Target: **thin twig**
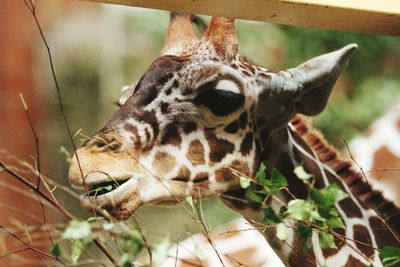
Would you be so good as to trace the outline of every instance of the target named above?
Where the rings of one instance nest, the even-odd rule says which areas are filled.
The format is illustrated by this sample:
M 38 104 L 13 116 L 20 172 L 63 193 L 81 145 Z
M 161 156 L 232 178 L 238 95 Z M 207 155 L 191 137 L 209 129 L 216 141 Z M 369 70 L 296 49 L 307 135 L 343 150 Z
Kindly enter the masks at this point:
M 47 191 L 51 194 L 54 200 L 57 201 L 56 197 L 52 194 L 55 190 L 59 189 L 70 196 L 79 201 L 80 200 L 79 195 L 68 187 L 63 185 L 48 177 L 42 174 L 41 173 L 42 182 L 46 187 Z M 14 165 L 12 167 L 13 169 L 18 171 L 19 173 L 23 173 L 27 174 L 31 173 L 35 175 L 37 174 L 37 172 L 34 167 L 28 162 L 16 156 L 11 154 L 7 151 L 2 149 L 0 149 L 0 154 L 4 154 L 7 159 L 11 159 L 21 166 L 25 168 L 23 169 L 22 169 Z M 53 187 L 52 189 L 47 185 L 51 185 Z M 9 166 L 11 166 L 10 163 Z
M 7 165 L 2 161 L 0 159 L 0 167 L 2 167 L 6 172 L 32 190 L 36 192 L 44 199 L 52 205 L 59 211 L 63 214 L 68 218 L 70 219 L 74 219 L 76 217 L 73 215 L 47 195 L 40 190 L 37 190 L 35 185 L 31 182 L 26 179 L 15 172 Z
M 179 238 L 178 236 L 176 247 L 175 259 L 175 263 L 174 266 L 177 267 L 178 257 L 179 243 Z
M 68 122 L 65 111 L 61 95 L 61 91 L 59 86 L 51 53 L 50 48 L 45 37 L 40 24 L 36 15 L 35 3 L 30 0 L 24 0 L 25 5 L 27 6 L 31 13 L 33 17 L 47 51 L 49 61 L 53 79 L 55 84 L 58 100 L 59 106 L 67 132 L 75 153 L 77 162 L 84 186 L 86 193 L 89 193 L 88 187 L 85 181 L 81 165 L 81 163 L 79 159 L 79 155 L 76 153 L 77 149 L 73 139 L 73 135 Z M 118 265 L 118 262 L 113 257 L 106 249 L 98 240 L 94 240 L 96 245 L 101 249 L 114 265 Z M 92 208 L 92 212 L 96 219 L 97 224 L 98 223 L 96 210 L 93 205 L 92 200 L 88 198 Z
M 152 265 L 152 260 L 153 260 L 151 247 L 146 239 L 142 229 L 139 224 L 135 217 L 133 217 L 133 220 L 137 229 L 138 229 L 139 234 L 140 234 L 145 246 L 149 256 L 149 266 L 151 267 Z
M 77 148 L 74 142 L 73 137 L 72 131 L 69 125 L 63 103 L 61 95 L 61 91 L 56 74 L 52 56 L 50 48 L 42 30 L 41 26 L 38 20 L 36 13 L 35 4 L 30 0 L 24 0 L 25 4 L 30 11 L 33 17 L 47 51 L 49 61 L 53 79 L 54 81 L 57 94 L 58 102 L 59 106 L 67 132 L 75 154 L 78 166 L 83 183 L 86 192 L 88 195 L 89 189 L 85 181 L 83 172 L 80 161 L 79 156 L 76 152 Z M 93 215 L 94 215 L 97 220 L 97 214 L 92 202 L 92 199 L 88 198 L 91 205 Z
M 61 261 L 52 255 L 35 248 L 30 245 L 19 237 L 13 233 L 7 230 L 6 228 L 1 225 L 0 224 L 0 229 L 2 229 L 25 245 L 26 247 L 35 252 L 39 254 L 43 255 L 52 259 L 60 262 Z
M 203 234 L 215 252 L 222 266 L 225 267 L 225 265 L 219 253 L 210 237 L 207 227 L 202 216 L 202 211 L 201 211 L 199 203 L 201 202 L 201 199 L 200 196 L 198 201 L 197 200 L 194 206 L 196 207 L 197 215 L 201 225 Z M 200 195 L 200 193 L 198 194 Z
M 3 258 L 19 253 L 25 251 L 30 250 L 30 248 L 28 247 L 26 248 L 21 249 L 11 252 L 10 252 L 0 256 L 0 259 Z
M 22 93 L 19 94 L 19 95 L 25 111 L 28 122 L 30 126 L 33 137 L 34 137 L 36 154 L 35 164 L 37 172 L 36 174 L 37 178 L 36 188 L 35 192 L 41 207 L 42 216 L 44 224 L 47 224 L 46 214 L 45 212 L 44 205 L 38 193 L 36 192 L 40 190 L 40 181 L 42 180 L 41 175 L 41 168 L 40 153 L 39 138 L 34 126 L 34 125 L 29 112 L 28 106 L 24 98 Z M 52 237 L 49 231 L 47 231 L 48 237 L 52 246 L 53 248 L 54 246 L 54 242 Z
M 39 195 L 53 206 L 65 216 L 69 219 L 71 220 L 76 219 L 76 217 L 59 204 L 45 194 L 41 191 L 37 191 Z M 35 191 L 36 190 L 36 186 L 32 183 L 28 181 L 8 167 L 5 163 L 0 160 L 0 167 L 1 167 L 8 173 L 26 186 Z M 109 258 L 112 263 L 116 266 L 118 265 L 118 262 L 110 253 L 98 239 L 94 239 L 93 241 L 100 250 Z

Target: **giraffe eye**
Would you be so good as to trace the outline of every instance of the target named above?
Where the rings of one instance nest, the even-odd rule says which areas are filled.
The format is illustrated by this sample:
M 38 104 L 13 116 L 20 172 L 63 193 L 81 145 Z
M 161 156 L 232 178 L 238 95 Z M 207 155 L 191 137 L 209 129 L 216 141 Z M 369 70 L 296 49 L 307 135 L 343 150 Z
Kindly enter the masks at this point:
M 198 90 L 200 94 L 195 98 L 194 103 L 197 105 L 203 105 L 210 109 L 211 112 L 218 116 L 226 116 L 234 112 L 243 105 L 245 100 L 243 95 L 239 94 L 234 91 L 241 92 L 235 87 L 226 88 L 224 83 L 224 89 L 215 88 L 217 86 L 220 87 L 220 81 L 216 86 L 215 82 L 210 82 L 205 84 L 201 86 Z

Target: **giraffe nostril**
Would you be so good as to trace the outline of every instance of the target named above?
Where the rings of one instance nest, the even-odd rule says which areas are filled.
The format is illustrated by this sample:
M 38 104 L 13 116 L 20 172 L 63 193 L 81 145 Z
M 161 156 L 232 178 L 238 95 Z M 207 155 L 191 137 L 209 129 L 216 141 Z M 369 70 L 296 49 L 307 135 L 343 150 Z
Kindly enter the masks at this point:
M 97 152 L 116 152 L 122 147 L 122 143 L 119 139 L 115 134 L 99 134 L 95 136 L 90 140 L 90 141 L 85 144 L 85 147 L 89 149 L 93 150 Z

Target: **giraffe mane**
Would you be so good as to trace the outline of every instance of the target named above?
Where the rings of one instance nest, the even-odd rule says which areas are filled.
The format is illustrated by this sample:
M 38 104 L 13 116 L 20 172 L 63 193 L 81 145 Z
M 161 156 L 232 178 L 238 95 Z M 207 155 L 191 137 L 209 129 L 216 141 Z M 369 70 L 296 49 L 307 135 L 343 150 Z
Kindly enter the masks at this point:
M 353 161 L 343 158 L 340 154 L 333 146 L 328 143 L 325 139 L 316 129 L 312 127 L 310 121 L 302 116 L 297 115 L 292 118 L 291 123 L 295 130 L 317 155 L 320 161 L 336 172 L 336 173 L 349 188 L 353 194 L 363 207 L 371 208 L 376 211 L 379 216 L 395 235 L 397 239 L 400 237 L 400 208 L 395 205 L 393 201 L 386 199 L 381 192 L 372 188 L 367 179 L 360 169 L 360 171 L 356 170 Z

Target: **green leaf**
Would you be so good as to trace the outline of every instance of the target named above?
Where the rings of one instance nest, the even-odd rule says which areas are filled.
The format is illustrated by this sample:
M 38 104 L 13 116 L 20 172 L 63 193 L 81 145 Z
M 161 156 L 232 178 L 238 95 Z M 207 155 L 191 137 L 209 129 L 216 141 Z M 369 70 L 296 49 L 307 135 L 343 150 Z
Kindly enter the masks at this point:
M 128 232 L 124 232 L 122 236 L 123 240 L 122 250 L 132 259 L 136 258 L 136 257 L 140 252 L 144 246 L 144 243 L 142 238 L 140 234 L 137 230 L 131 230 Z
M 314 200 L 317 204 L 324 208 L 326 208 L 332 206 L 337 202 L 349 196 L 339 188 L 336 184 L 331 184 L 326 187 L 321 189 L 317 189 L 311 188 L 310 193 L 310 198 Z
M 192 196 L 187 196 L 189 197 L 186 197 L 185 201 L 186 199 L 186 201 L 191 207 L 194 213 L 196 213 L 196 212 L 193 199 Z
M 273 168 L 271 177 L 272 183 L 273 186 L 283 188 L 281 187 L 286 187 L 288 184 L 286 179 L 277 169 Z
M 308 201 L 300 199 L 293 199 L 295 200 L 291 200 L 288 204 L 287 210 L 287 214 L 294 219 L 299 220 L 309 220 L 311 215 L 311 212 L 313 212 L 313 205 Z
M 239 180 L 241 188 L 245 189 L 249 187 L 251 182 L 252 181 L 248 178 L 244 176 L 239 176 Z
M 264 209 L 264 215 L 263 222 L 268 225 L 274 225 L 278 223 L 281 223 L 282 221 L 281 217 L 277 214 L 276 213 L 272 208 L 273 207 L 268 207 Z
M 266 168 L 264 164 L 265 163 L 261 163 L 259 169 L 256 174 L 257 181 L 258 180 L 261 184 L 266 178 L 266 174 L 265 172 Z
M 296 220 L 301 220 L 313 222 L 316 221 L 324 222 L 326 220 L 319 213 L 317 209 L 317 206 L 311 201 L 309 200 L 295 199 L 289 202 L 288 205 L 286 213 L 291 217 Z
M 126 253 L 125 253 L 123 254 L 122 255 L 120 261 L 121 262 L 121 266 L 124 267 L 132 267 L 132 261 L 133 261 L 130 256 Z
M 345 226 L 342 219 L 338 216 L 339 217 L 333 217 L 327 220 L 326 223 L 328 226 L 329 227 L 332 229 L 336 228 L 340 228 L 344 229 L 345 227 Z
M 62 238 L 65 239 L 73 239 L 71 240 L 78 239 L 85 239 L 90 237 L 91 235 L 91 228 L 90 224 L 86 221 L 81 221 L 73 220 L 71 221 L 70 221 L 68 226 L 64 232 L 63 231 Z
M 333 249 L 336 248 L 336 244 L 335 244 L 333 235 L 331 233 L 319 231 L 318 236 L 319 234 L 319 243 L 322 249 L 326 249 L 329 248 Z
M 312 233 L 312 228 L 309 226 L 303 223 L 298 223 L 297 226 L 297 231 L 300 235 L 301 236 L 306 239 L 312 238 L 311 237 Z
M 51 254 L 57 258 L 61 256 L 61 250 L 59 245 L 58 243 L 54 245 L 50 252 L 51 252 Z
M 294 170 L 295 175 L 300 179 L 304 181 L 302 182 L 309 182 L 309 180 L 315 176 L 312 175 L 307 173 L 304 169 L 302 165 L 298 165 L 300 166 L 297 166 Z
M 246 193 L 246 197 L 252 201 L 260 204 L 263 203 L 264 199 L 264 197 L 259 195 L 260 194 L 255 193 L 251 188 L 247 188 Z
M 394 265 L 400 262 L 400 248 L 389 246 L 385 246 L 380 250 L 379 255 L 385 267 L 393 266 Z
M 78 260 L 84 249 L 85 245 L 78 239 L 76 239 L 71 241 L 71 260 L 73 264 L 76 264 Z
M 274 169 L 272 169 L 271 177 L 272 178 L 268 179 L 265 177 L 265 166 L 263 175 L 259 174 L 258 177 L 260 184 L 264 186 L 263 191 L 267 194 L 274 194 L 280 192 L 281 188 L 285 187 L 287 186 L 287 182 L 285 177 L 281 174 L 280 174 L 278 170 Z
M 270 192 L 274 194 L 280 192 L 280 190 L 288 185 L 287 182 L 286 178 L 277 170 L 274 168 L 273 170 L 272 168 L 271 179 L 265 181 L 267 181 L 269 182 L 264 184 L 268 186 L 269 186 Z
M 286 240 L 288 237 L 288 230 L 284 223 L 278 223 L 276 226 L 276 237 L 281 240 Z
M 97 187 L 90 191 L 89 190 L 90 195 L 96 196 L 99 192 L 104 191 L 103 193 L 109 192 L 113 190 L 113 186 L 111 185 L 104 185 L 106 186 L 101 186 Z

